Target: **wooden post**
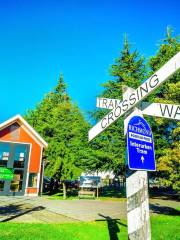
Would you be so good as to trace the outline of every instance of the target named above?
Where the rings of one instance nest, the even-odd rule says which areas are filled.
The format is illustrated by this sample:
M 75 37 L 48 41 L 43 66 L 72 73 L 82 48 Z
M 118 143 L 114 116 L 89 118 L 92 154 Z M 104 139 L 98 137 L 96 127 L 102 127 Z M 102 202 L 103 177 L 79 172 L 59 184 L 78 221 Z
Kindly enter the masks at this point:
M 150 225 L 149 206 L 148 193 L 148 189 L 147 172 L 145 171 L 136 171 L 126 179 L 126 183 L 127 205 L 127 209 L 128 231 L 128 239 L 131 240 L 150 240 L 151 238 Z
M 66 197 L 66 193 L 67 189 L 66 188 L 66 184 L 64 180 L 63 183 L 63 198 L 65 201 Z
M 45 163 L 43 159 L 42 160 L 41 166 L 40 177 L 39 192 L 39 196 L 42 196 L 43 190 L 44 176 L 44 167 Z
M 99 189 L 97 184 L 97 195 L 96 193 L 98 199 L 99 196 Z
M 126 173 L 126 184 L 127 206 L 127 211 L 128 233 L 128 239 L 131 240 L 151 240 L 150 218 L 149 213 L 148 187 L 147 172 L 145 171 L 137 171 L 127 170 Z M 129 120 L 134 116 L 141 116 L 142 118 L 142 111 L 137 108 L 135 108 L 133 112 L 124 120 L 124 133 L 126 136 L 127 130 L 127 128 Z M 122 89 L 125 90 L 125 94 L 122 96 L 126 96 L 134 91 L 132 88 L 126 88 Z

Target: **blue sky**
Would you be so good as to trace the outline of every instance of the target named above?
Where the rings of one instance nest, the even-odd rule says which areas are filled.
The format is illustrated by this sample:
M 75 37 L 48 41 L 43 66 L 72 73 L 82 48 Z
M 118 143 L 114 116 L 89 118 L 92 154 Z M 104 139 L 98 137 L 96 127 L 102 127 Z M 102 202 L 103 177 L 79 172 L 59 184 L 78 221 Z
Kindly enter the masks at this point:
M 163 38 L 167 25 L 173 26 L 176 36 L 180 31 L 180 20 L 179 16 L 180 4 L 179 0 L 148 0 L 144 1 L 138 0 L 125 1 L 117 0 L 71 0 L 30 0 L 0 0 L 0 81 L 1 83 L 0 122 L 18 113 L 23 115 L 27 109 L 31 109 L 43 98 L 44 94 L 50 91 L 56 84 L 60 73 L 63 73 L 64 78 L 68 85 L 68 91 L 73 101 L 78 103 L 83 112 L 95 108 L 96 97 L 102 90 L 100 85 L 109 79 L 109 69 L 115 58 L 117 58 L 122 47 L 123 39 L 123 34 L 126 32 L 133 45 L 145 58 L 155 54 L 159 40 Z

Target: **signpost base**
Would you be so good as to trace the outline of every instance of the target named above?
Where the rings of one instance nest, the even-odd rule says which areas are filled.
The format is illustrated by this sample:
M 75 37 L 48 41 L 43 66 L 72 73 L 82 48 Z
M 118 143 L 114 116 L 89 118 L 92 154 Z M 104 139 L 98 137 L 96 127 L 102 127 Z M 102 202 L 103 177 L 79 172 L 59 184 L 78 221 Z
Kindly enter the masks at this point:
M 151 240 L 150 221 L 149 210 L 148 189 L 147 172 L 145 171 L 139 171 L 133 172 L 132 170 L 132 175 L 128 176 L 126 180 L 127 205 L 127 209 L 128 231 L 128 239 L 131 240 Z

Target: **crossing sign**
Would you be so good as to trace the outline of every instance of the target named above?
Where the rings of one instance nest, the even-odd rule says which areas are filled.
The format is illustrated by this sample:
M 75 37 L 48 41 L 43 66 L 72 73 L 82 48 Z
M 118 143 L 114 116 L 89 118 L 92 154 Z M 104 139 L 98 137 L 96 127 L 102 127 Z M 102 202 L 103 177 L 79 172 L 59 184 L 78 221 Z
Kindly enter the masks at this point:
M 143 115 L 147 115 L 160 117 L 172 119 L 176 120 L 180 120 L 180 105 L 170 104 L 157 103 L 141 102 L 139 106 L 138 107 L 141 111 Z M 122 100 L 117 99 L 101 98 L 97 98 L 96 105 L 96 107 L 100 108 L 109 109 L 111 110 L 116 108 L 121 101 Z
M 155 163 L 154 145 L 153 136 L 151 129 L 149 125 L 145 119 L 139 116 L 135 116 L 130 119 L 130 120 L 128 124 L 127 133 L 127 141 L 128 161 L 128 165 L 131 170 L 139 170 L 154 171 L 156 170 Z
M 110 112 L 92 128 L 89 131 L 89 137 L 88 135 L 89 141 L 90 141 L 102 132 L 114 122 L 134 107 L 145 98 L 165 81 L 169 79 L 174 73 L 180 69 L 180 52 L 179 52 L 173 57 L 165 64 L 155 73 L 137 88 L 134 92 L 118 103 L 118 104 L 115 109 L 114 109 Z

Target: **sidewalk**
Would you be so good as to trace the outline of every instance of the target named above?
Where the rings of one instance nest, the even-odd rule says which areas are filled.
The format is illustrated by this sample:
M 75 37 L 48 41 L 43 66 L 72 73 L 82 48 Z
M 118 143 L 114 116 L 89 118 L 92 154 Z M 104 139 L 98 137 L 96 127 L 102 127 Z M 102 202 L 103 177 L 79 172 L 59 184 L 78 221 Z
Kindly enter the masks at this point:
M 0 221 L 4 221 L 25 222 L 62 222 L 85 221 L 91 221 L 103 219 L 107 217 L 113 219 L 126 219 L 126 202 L 116 202 L 93 200 L 50 200 L 44 197 L 4 197 L 0 197 Z
M 0 221 L 25 222 L 55 223 L 69 222 L 82 221 L 86 222 L 91 221 L 107 219 L 126 219 L 126 202 L 117 201 L 117 202 L 110 201 L 92 200 L 51 200 L 46 197 L 12 197 L 0 196 Z M 165 199 L 162 197 L 155 197 L 150 199 L 150 204 L 151 214 L 160 214 L 175 215 L 179 215 L 179 211 L 180 203 L 177 201 Z

